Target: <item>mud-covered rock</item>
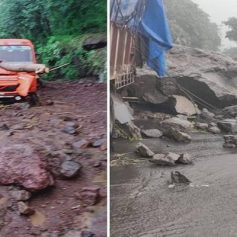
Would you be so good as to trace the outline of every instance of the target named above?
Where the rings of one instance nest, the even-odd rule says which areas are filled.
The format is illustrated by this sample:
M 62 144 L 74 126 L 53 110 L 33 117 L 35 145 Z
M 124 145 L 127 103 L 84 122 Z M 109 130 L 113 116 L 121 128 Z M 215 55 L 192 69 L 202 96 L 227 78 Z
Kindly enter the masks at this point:
M 35 210 L 28 206 L 26 203 L 22 202 L 18 202 L 18 209 L 20 214 L 23 215 L 29 216 L 34 214 L 35 212 Z
M 60 173 L 62 177 L 67 178 L 72 178 L 76 177 L 79 173 L 82 167 L 78 162 L 68 160 L 68 161 L 63 162 L 61 165 Z
M 147 130 L 142 130 L 142 133 L 145 137 L 150 138 L 158 138 L 162 136 L 163 134 L 160 130 L 156 129 L 145 129 Z
M 140 155 L 141 157 L 145 157 L 147 158 L 152 157 L 155 153 L 148 147 L 144 144 L 142 143 L 138 143 L 136 147 L 136 153 Z
M 18 201 L 26 201 L 30 199 L 31 197 L 31 193 L 25 190 L 12 190 L 10 193 L 13 198 Z
M 46 170 L 46 164 L 42 160 L 38 154 L 31 146 L 24 144 L 9 144 L 1 148 L 0 153 L 0 183 L 7 185 L 12 184 L 16 184 L 22 186 L 26 189 L 32 191 L 36 191 L 44 189 L 49 186 L 53 185 L 53 179 L 50 173 Z

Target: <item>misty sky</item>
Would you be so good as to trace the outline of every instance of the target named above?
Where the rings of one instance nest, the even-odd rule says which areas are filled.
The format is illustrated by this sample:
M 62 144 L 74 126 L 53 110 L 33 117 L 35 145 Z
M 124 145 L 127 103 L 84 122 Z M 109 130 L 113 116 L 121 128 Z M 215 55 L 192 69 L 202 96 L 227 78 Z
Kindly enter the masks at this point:
M 237 0 L 191 0 L 194 2 L 198 4 L 199 4 L 200 8 L 206 12 L 210 17 L 211 21 L 212 21 L 218 24 L 218 25 L 221 29 L 222 34 L 224 35 L 225 30 L 226 30 L 222 23 L 222 22 L 226 20 L 230 17 L 237 17 Z M 226 39 L 225 40 L 223 35 L 223 47 L 225 48 L 233 46 L 237 46 L 236 44 Z

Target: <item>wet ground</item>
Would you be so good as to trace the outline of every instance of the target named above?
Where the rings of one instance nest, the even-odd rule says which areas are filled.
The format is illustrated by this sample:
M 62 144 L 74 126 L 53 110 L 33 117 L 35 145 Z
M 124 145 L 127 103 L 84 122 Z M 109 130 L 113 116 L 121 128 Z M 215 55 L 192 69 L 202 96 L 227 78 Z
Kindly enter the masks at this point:
M 96 234 L 92 236 L 102 237 L 106 236 L 106 145 L 96 148 L 90 147 L 83 149 L 77 153 L 69 152 L 73 143 L 82 139 L 86 139 L 93 142 L 99 139 L 106 139 L 106 85 L 85 81 L 84 83 L 72 82 L 57 82 L 47 83 L 45 88 L 41 89 L 39 93 L 42 106 L 29 108 L 26 104 L 1 105 L 0 110 L 0 117 L 1 123 L 7 124 L 10 130 L 0 130 L 1 142 L 29 144 L 43 156 L 48 164 L 49 171 L 53 174 L 55 181 L 55 186 L 38 193 L 34 193 L 28 204 L 37 212 L 29 217 L 20 215 L 17 210 L 15 201 L 11 199 L 9 192 L 10 186 L 0 186 L 0 237 L 25 237 L 40 236 L 44 237 L 75 236 L 80 236 L 81 231 L 89 231 Z M 66 159 L 72 159 L 78 162 L 83 166 L 79 177 L 71 180 L 62 179 L 58 173 L 60 165 Z M 86 199 L 79 198 L 80 191 L 84 188 L 99 188 L 99 198 L 95 206 L 87 204 Z M 69 120 L 78 123 L 77 133 L 72 135 L 64 132 L 63 131 Z
M 194 157 L 194 165 L 188 166 L 179 166 L 172 168 L 163 168 L 152 165 L 146 160 L 140 160 L 134 153 L 136 142 L 130 143 L 123 141 L 116 141 L 114 145 L 115 153 L 123 154 L 120 159 L 112 161 L 111 176 L 111 237 L 164 237 L 168 236 L 187 237 L 231 237 L 237 236 L 237 205 L 237 150 L 230 150 L 222 148 L 223 143 L 223 139 L 221 135 L 213 135 L 205 133 L 194 133 L 192 143 L 185 145 L 172 142 L 168 140 L 154 139 L 147 139 L 142 141 L 147 145 L 155 152 L 161 152 L 171 151 L 179 153 L 188 152 Z M 170 178 L 170 173 L 175 170 L 179 171 L 186 176 L 192 181 L 192 185 L 170 189 L 167 183 Z

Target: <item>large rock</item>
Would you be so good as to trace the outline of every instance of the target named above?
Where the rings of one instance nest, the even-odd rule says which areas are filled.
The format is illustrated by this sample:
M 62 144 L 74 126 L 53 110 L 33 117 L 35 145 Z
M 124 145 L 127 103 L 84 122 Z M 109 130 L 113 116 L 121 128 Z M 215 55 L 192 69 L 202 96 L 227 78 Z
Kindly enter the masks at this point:
M 192 139 L 190 135 L 186 133 L 182 132 L 177 129 L 173 128 L 168 128 L 170 129 L 167 129 L 164 133 L 165 136 L 178 142 L 182 142 L 187 143 L 191 142 Z
M 176 161 L 179 159 L 180 155 L 170 152 L 171 153 L 165 154 L 155 154 L 151 160 L 150 158 L 150 162 L 157 165 L 162 166 L 174 166 L 176 165 Z
M 147 130 L 142 130 L 142 134 L 146 137 L 151 138 L 158 138 L 162 136 L 163 134 L 160 130 L 156 129 L 145 129 Z
M 36 191 L 44 189 L 49 186 L 53 185 L 53 179 L 46 169 L 46 165 L 41 159 L 37 152 L 30 146 L 25 144 L 11 144 L 5 146 L 1 148 L 0 153 L 0 183 L 6 185 L 12 184 L 16 184 L 22 186 L 26 189 L 32 191 Z
M 205 50 L 191 48 L 182 46 L 175 45 L 168 55 L 169 77 L 175 78 L 177 83 L 197 101 L 198 99 L 200 104 L 207 103 L 220 108 L 236 104 L 237 100 L 237 87 L 236 83 L 237 73 L 237 62 L 226 56 L 217 53 L 204 51 Z
M 175 95 L 171 96 L 175 99 L 175 106 L 174 108 L 177 114 L 182 114 L 190 116 L 193 115 L 198 114 L 200 112 L 198 108 L 188 99 L 186 97 L 177 95 Z
M 142 143 L 138 143 L 136 147 L 136 152 L 142 157 L 153 157 L 154 153 L 154 152 L 149 149 L 146 145 Z
M 183 130 L 181 131 L 190 130 L 192 127 L 193 129 L 193 124 L 190 122 L 188 120 L 177 117 L 173 117 L 169 119 L 167 119 L 161 122 L 162 129 L 166 129 L 165 130 L 169 128 L 173 128 Z
M 224 119 L 226 120 L 219 121 L 217 124 L 219 128 L 225 132 L 230 133 L 237 133 L 237 120 L 235 119 Z

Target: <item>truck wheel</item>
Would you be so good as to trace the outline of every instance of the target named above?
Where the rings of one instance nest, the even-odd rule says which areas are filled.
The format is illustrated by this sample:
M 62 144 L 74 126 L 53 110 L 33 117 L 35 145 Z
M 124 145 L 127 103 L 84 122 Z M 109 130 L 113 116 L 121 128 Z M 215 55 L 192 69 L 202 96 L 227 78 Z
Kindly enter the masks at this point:
M 36 93 L 33 93 L 29 94 L 28 98 L 28 102 L 30 105 L 31 106 L 40 106 L 41 105 L 38 95 Z

